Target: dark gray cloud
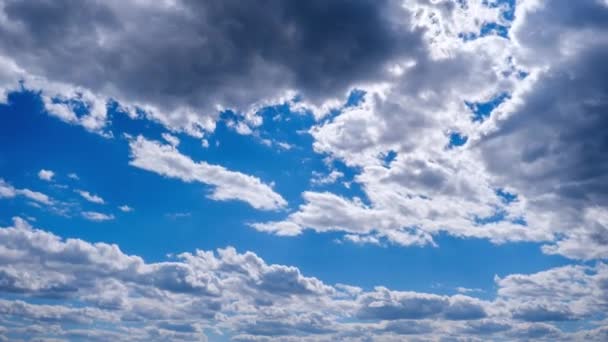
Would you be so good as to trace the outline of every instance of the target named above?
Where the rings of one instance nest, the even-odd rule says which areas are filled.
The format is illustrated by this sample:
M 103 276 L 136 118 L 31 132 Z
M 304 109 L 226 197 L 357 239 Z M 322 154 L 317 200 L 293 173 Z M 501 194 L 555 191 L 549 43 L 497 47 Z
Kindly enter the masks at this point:
M 488 137 L 482 146 L 486 161 L 492 172 L 508 177 L 509 181 L 525 191 L 533 198 L 550 192 L 576 209 L 581 209 L 591 203 L 604 206 L 608 203 L 608 160 L 604 157 L 608 152 L 608 118 L 605 114 L 608 110 L 608 68 L 605 64 L 608 54 L 608 45 L 592 46 L 579 53 L 576 59 L 557 66 L 542 75 L 533 90 L 525 96 L 525 104 L 501 124 L 499 129 Z
M 0 54 L 8 56 L 29 73 L 89 89 L 96 93 L 133 103 L 153 105 L 162 110 L 172 112 L 177 110 L 183 117 L 164 117 L 169 125 L 177 127 L 194 122 L 183 109 L 206 115 L 214 115 L 216 105 L 241 109 L 265 99 L 278 97 L 288 89 L 296 90 L 308 100 L 318 102 L 333 96 L 343 96 L 354 83 L 382 80 L 386 75 L 386 63 L 398 57 L 419 53 L 423 48 L 420 33 L 411 31 L 408 12 L 395 1 L 320 1 L 290 2 L 267 0 L 261 2 L 180 0 L 172 2 L 88 1 L 76 3 L 68 0 L 28 2 L 5 0 L 1 9 L 6 18 L 0 25 Z
M 566 235 L 556 245 L 544 247 L 545 252 L 583 259 L 602 258 L 607 257 L 606 236 L 606 214 L 604 209 L 608 204 L 608 137 L 608 68 L 605 62 L 608 57 L 608 42 L 604 38 L 608 32 L 608 6 L 600 1 L 554 1 L 521 12 L 525 19 L 514 27 L 513 36 L 519 44 L 517 54 L 522 64 L 535 71 L 535 78 L 530 87 L 517 96 L 515 107 L 498 123 L 496 130 L 483 139 L 480 146 L 486 166 L 499 182 L 512 186 L 527 198 L 530 211 L 544 215 L 554 230 Z

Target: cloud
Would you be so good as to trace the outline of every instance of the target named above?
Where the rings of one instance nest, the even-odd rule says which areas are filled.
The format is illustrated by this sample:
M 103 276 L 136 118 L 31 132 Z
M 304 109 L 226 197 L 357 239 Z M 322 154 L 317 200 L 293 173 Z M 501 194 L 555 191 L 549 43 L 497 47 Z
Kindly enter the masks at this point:
M 341 172 L 336 170 L 332 170 L 329 174 L 325 175 L 321 173 L 317 172 L 313 172 L 313 177 L 311 180 L 311 184 L 316 185 L 321 185 L 332 184 L 336 182 L 336 181 L 341 178 L 345 175 Z
M 78 194 L 88 201 L 93 203 L 100 204 L 105 204 L 105 203 L 104 199 L 94 194 L 91 194 L 90 192 L 82 190 L 75 190 Z
M 118 207 L 122 212 L 131 212 L 135 210 L 131 207 L 127 205 L 123 205 Z
M 150 340 L 183 340 L 204 339 L 205 332 L 221 333 L 238 340 L 330 340 L 401 339 L 405 336 L 417 336 L 426 339 L 454 338 L 517 339 L 551 336 L 567 339 L 576 335 L 601 336 L 601 332 L 595 329 L 564 332 L 551 323 L 559 317 L 546 314 L 559 308 L 570 311 L 573 320 L 591 317 L 599 322 L 606 317 L 608 266 L 599 263 L 596 267 L 568 266 L 527 275 L 515 274 L 496 279 L 498 294 L 494 300 L 485 300 L 463 295 L 452 296 L 408 291 L 396 291 L 381 286 L 369 291 L 346 285 L 329 285 L 316 278 L 303 275 L 297 267 L 268 264 L 252 252 L 239 253 L 233 248 L 178 254 L 175 259 L 151 263 L 137 256 L 124 254 L 118 246 L 101 242 L 91 243 L 77 239 L 63 239 L 51 233 L 34 228 L 23 219 L 15 218 L 12 227 L 0 228 L 0 294 L 10 294 L 0 301 L 0 327 L 11 328 L 0 332 L 11 339 L 62 338 L 84 336 L 122 341 L 135 338 Z
M 86 219 L 92 221 L 100 222 L 105 221 L 113 220 L 114 216 L 112 214 L 108 214 L 91 211 L 84 211 L 83 213 L 82 211 L 82 216 Z
M 166 133 L 162 133 L 162 138 L 174 147 L 176 147 L 179 145 L 180 141 L 176 136 Z
M 417 1 L 411 6 L 420 13 L 413 22 L 427 30 L 423 36 L 427 51 L 394 64 L 393 77 L 385 78 L 385 82 L 360 86 L 364 94 L 359 103 L 341 108 L 335 115 L 320 121 L 309 130 L 314 140 L 314 151 L 328 158 L 341 161 L 355 172 L 353 181 L 363 192 L 363 201 L 338 194 L 307 191 L 302 194 L 304 204 L 282 220 L 252 224 L 255 229 L 281 235 L 296 235 L 306 229 L 343 232 L 345 241 L 377 243 L 382 240 L 403 245 L 430 244 L 434 235 L 445 233 L 459 237 L 487 239 L 498 244 L 520 241 L 542 242 L 545 253 L 586 260 L 606 258 L 606 222 L 603 208 L 608 200 L 605 131 L 606 81 L 604 61 L 608 45 L 607 40 L 591 38 L 605 36 L 608 6 L 600 1 L 585 3 L 531 1 L 518 3 L 514 17 L 508 4 L 489 5 L 475 1 L 457 3 Z M 502 25 L 507 34 L 484 34 L 484 24 Z M 448 149 L 452 134 L 467 136 L 467 144 Z M 507 189 L 517 197 L 512 201 L 504 201 L 500 189 Z M 485 120 L 474 120 L 474 115 L 483 115 Z M 415 233 L 412 239 L 404 230 Z
M 608 203 L 607 173 L 608 165 L 603 157 L 608 150 L 604 132 L 608 122 L 603 114 L 607 107 L 605 95 L 608 91 L 607 69 L 602 61 L 607 57 L 608 44 L 604 39 L 596 40 L 590 36 L 604 36 L 608 30 L 602 18 L 608 18 L 608 7 L 600 1 L 572 4 L 566 1 L 557 1 L 549 5 L 541 2 L 536 6 L 523 6 L 517 12 L 526 20 L 518 21 L 514 31 L 520 57 L 529 69 L 538 69 L 533 85 L 518 95 L 514 108 L 506 113 L 495 129 L 484 140 L 480 146 L 485 163 L 494 175 L 515 187 L 529 199 L 531 210 L 544 212 L 556 231 L 566 237 L 554 246 L 543 248 L 546 252 L 584 259 L 607 257 L 604 239 L 605 216 L 600 208 Z M 533 31 L 538 24 L 542 30 Z M 507 166 L 517 164 L 517 168 Z
M 239 111 L 253 110 L 261 104 L 278 100 L 295 91 L 307 100 L 318 104 L 347 92 L 352 84 L 382 79 L 386 74 L 386 67 L 391 61 L 422 49 L 419 33 L 409 25 L 410 12 L 396 1 L 363 1 L 355 3 L 340 0 L 329 3 L 317 0 L 294 4 L 273 0 L 262 7 L 233 1 L 216 1 L 201 3 L 184 0 L 154 4 L 131 0 L 73 5 L 68 1 L 46 2 L 38 6 L 8 0 L 3 2 L 0 30 L 0 52 L 14 70 L 0 84 L 17 89 L 19 78 L 25 78 L 25 87 L 41 90 L 46 110 L 66 121 L 82 125 L 93 131 L 103 130 L 108 122 L 106 106 L 112 100 L 118 101 L 131 116 L 138 116 L 136 107 L 146 112 L 146 116 L 171 128 L 197 136 L 214 129 L 218 108 L 233 108 Z M 155 25 L 147 25 L 149 18 L 155 18 Z M 81 108 L 86 108 L 87 115 L 80 115 Z M 44 50 L 45 58 L 39 58 Z M 54 18 L 43 21 L 39 18 Z
M 402 319 L 421 319 L 442 316 L 446 319 L 451 320 L 473 320 L 487 317 L 483 302 L 464 296 L 459 295 L 451 297 L 411 292 L 401 292 L 391 291 L 385 288 L 379 287 L 373 292 L 363 295 L 359 297 L 360 305 L 357 315 L 363 319 L 397 320 Z
M 305 203 L 283 220 L 252 224 L 258 230 L 284 235 L 294 235 L 306 229 L 343 232 L 347 240 L 377 242 L 382 240 L 401 245 L 434 245 L 433 236 L 444 232 L 459 237 L 488 239 L 495 243 L 519 241 L 552 241 L 555 236 L 549 224 L 536 212 L 529 212 L 525 195 L 513 203 L 504 203 L 497 194 L 497 189 L 508 187 L 508 183 L 499 182 L 486 168 L 475 144 L 486 129 L 483 123 L 471 120 L 473 114 L 466 102 L 487 102 L 498 94 L 515 92 L 523 81 L 510 70 L 515 67 L 509 57 L 512 43 L 503 37 L 490 35 L 465 43 L 457 34 L 465 27 L 451 27 L 453 16 L 483 16 L 476 27 L 473 18 L 467 30 L 480 30 L 483 20 L 497 19 L 504 11 L 502 6 L 491 7 L 479 3 L 466 9 L 449 2 L 430 3 L 421 1 L 412 3 L 410 7 L 420 12 L 413 23 L 428 30 L 421 36 L 428 49 L 395 62 L 393 75 L 381 82 L 360 86 L 363 95 L 359 103 L 342 107 L 338 113 L 313 125 L 309 131 L 313 138 L 313 150 L 329 159 L 341 161 L 355 173 L 353 182 L 361 188 L 363 195 L 356 199 L 333 193 L 308 191 L 301 194 Z M 470 143 L 455 149 L 448 149 L 450 134 L 456 132 L 469 138 Z M 434 18 L 445 31 L 440 38 L 435 34 L 436 23 L 427 21 L 425 15 Z
M 496 276 L 496 283 L 498 287 L 498 295 L 505 300 L 515 318 L 533 322 L 540 321 L 558 321 L 578 319 L 591 315 L 597 310 L 605 305 L 608 299 L 606 281 L 608 268 L 604 263 L 593 267 L 570 265 L 552 269 L 530 275 L 514 274 L 501 278 Z
M 189 157 L 182 154 L 172 145 L 164 145 L 155 141 L 148 140 L 141 135 L 130 142 L 131 158 L 130 165 L 168 177 L 180 179 L 185 182 L 199 182 L 213 186 L 213 191 L 208 197 L 217 201 L 238 200 L 246 202 L 254 208 L 264 210 L 276 210 L 286 206 L 287 202 L 268 185 L 262 182 L 259 178 L 238 172 L 228 170 L 221 166 L 209 164 L 203 161 L 197 163 Z
M 6 182 L 0 178 L 0 198 L 12 198 L 18 196 L 22 196 L 35 202 L 40 204 L 49 205 L 53 205 L 53 200 L 48 196 L 40 192 L 33 191 L 27 188 L 21 189 L 14 188 L 12 185 Z
M 42 169 L 38 172 L 38 176 L 41 180 L 50 181 L 51 181 L 55 174 L 53 171 L 49 170 Z
M 362 201 L 337 194 L 304 191 L 300 210 L 281 220 L 251 224 L 259 230 L 284 235 L 296 235 L 306 229 L 343 232 L 343 240 L 377 243 L 383 241 L 403 245 L 433 244 L 433 236 L 444 232 L 458 237 L 490 239 L 494 244 L 521 241 L 544 242 L 544 252 L 582 259 L 605 257 L 603 223 L 593 219 L 594 207 L 605 204 L 605 145 L 603 137 L 604 79 L 605 40 L 588 38 L 605 35 L 606 5 L 599 1 L 573 5 L 561 0 L 550 6 L 541 1 L 512 2 L 386 1 L 351 4 L 316 2 L 294 5 L 271 0 L 264 10 L 230 2 L 195 3 L 182 0 L 164 4 L 145 4 L 135 1 L 111 1 L 100 4 L 85 4 L 77 17 L 69 14 L 76 9 L 62 1 L 35 7 L 9 0 L 2 7 L 5 19 L 0 25 L 3 95 L 16 88 L 20 79 L 26 88 L 38 90 L 48 111 L 64 120 L 107 135 L 108 106 L 131 115 L 161 122 L 171 133 L 183 132 L 204 139 L 214 129 L 218 111 L 231 108 L 237 112 L 238 120 L 230 123 L 239 133 L 254 133 L 264 120 L 255 112 L 265 106 L 283 102 L 296 112 L 312 112 L 317 122 L 309 129 L 315 151 L 330 160 L 337 159 L 356 172 L 353 181 L 364 193 Z M 152 165 L 134 157 L 132 165 L 169 176 L 214 186 L 210 197 L 217 200 L 242 200 L 261 210 L 284 208 L 287 201 L 255 177 L 235 172 L 229 177 L 239 181 L 244 192 L 227 183 L 227 169 L 183 158 L 190 170 L 168 172 L 167 159 Z M 363 95 L 356 103 L 344 105 L 342 99 L 355 88 Z M 509 187 L 518 199 L 506 204 L 496 192 Z M 446 149 L 454 135 L 468 138 L 466 145 Z M 330 173 L 328 178 L 313 178 L 316 185 L 337 180 L 340 174 Z M 162 134 L 176 152 L 180 140 L 166 132 Z M 154 27 L 134 24 L 151 17 L 156 18 Z M 54 17 L 51 22 L 39 22 L 38 17 Z M 389 164 L 382 156 L 394 155 Z M 194 20 L 189 13 L 208 20 Z M 50 24 L 54 30 L 37 29 Z M 359 25 L 362 14 L 367 24 Z M 471 120 L 477 114 L 485 120 Z M 43 49 L 46 58 L 37 58 Z

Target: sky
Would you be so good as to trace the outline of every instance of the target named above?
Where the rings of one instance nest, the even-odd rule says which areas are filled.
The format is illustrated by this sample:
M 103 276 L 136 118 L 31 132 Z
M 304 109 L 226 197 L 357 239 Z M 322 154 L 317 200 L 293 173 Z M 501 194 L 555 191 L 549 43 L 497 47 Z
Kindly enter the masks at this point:
M 608 77 L 608 1 L 604 0 L 422 0 L 198 1 L 182 0 L 32 1 L 0 0 L 0 341 L 607 341 L 608 337 Z

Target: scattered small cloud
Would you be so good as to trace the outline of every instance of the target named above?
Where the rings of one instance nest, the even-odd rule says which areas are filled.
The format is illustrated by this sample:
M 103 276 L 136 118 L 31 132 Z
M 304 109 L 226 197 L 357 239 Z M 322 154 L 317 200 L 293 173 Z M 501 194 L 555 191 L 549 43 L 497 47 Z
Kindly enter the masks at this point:
M 175 213 L 169 213 L 165 214 L 166 217 L 173 220 L 177 219 L 188 218 L 192 216 L 190 212 L 177 212 Z
M 75 192 L 76 192 L 82 196 L 85 199 L 90 202 L 98 204 L 105 204 L 105 203 L 104 199 L 99 196 L 98 196 L 87 191 L 81 190 L 75 190 Z
M 26 188 L 20 189 L 14 187 L 0 178 L 0 198 L 12 198 L 18 196 L 22 196 L 33 201 L 37 204 L 53 205 L 53 200 L 49 196 L 43 193 L 31 190 Z
M 336 182 L 336 181 L 341 178 L 345 175 L 341 172 L 336 170 L 332 170 L 329 174 L 324 174 L 320 172 L 313 171 L 313 177 L 310 182 L 314 185 L 323 185 L 332 184 Z
M 127 205 L 123 205 L 118 207 L 122 212 L 131 212 L 135 210 L 131 207 Z
M 55 174 L 53 171 L 49 170 L 41 169 L 38 173 L 38 175 L 39 179 L 47 181 L 52 181 L 53 178 Z
M 90 221 L 100 222 L 112 220 L 114 219 L 114 215 L 91 211 L 84 211 L 86 212 L 82 212 L 82 217 Z

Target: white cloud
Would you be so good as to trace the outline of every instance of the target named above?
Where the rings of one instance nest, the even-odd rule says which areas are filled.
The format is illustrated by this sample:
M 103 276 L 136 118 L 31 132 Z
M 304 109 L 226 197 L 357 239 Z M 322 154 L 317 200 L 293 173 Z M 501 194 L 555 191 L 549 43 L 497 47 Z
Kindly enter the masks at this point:
M 240 200 L 246 202 L 256 209 L 269 210 L 275 210 L 286 206 L 287 202 L 268 185 L 262 182 L 259 178 L 238 172 L 228 170 L 221 166 L 209 164 L 203 161 L 195 162 L 189 157 L 182 154 L 172 145 L 164 145 L 158 142 L 145 139 L 142 135 L 130 141 L 131 155 L 130 165 L 168 177 L 180 179 L 185 182 L 198 182 L 214 186 L 209 198 L 220 201 L 231 200 Z
M 162 138 L 174 147 L 176 147 L 179 145 L 180 141 L 177 137 L 168 133 L 162 133 Z
M 49 170 L 41 169 L 38 173 L 38 177 L 43 180 L 47 181 L 51 181 L 53 178 L 55 174 L 53 171 Z
M 325 175 L 321 173 L 317 172 L 313 172 L 313 177 L 311 180 L 311 184 L 316 185 L 321 185 L 332 184 L 336 182 L 339 178 L 345 177 L 343 173 L 337 170 L 332 170 L 329 174 Z
M 26 198 L 34 201 L 40 204 L 49 205 L 53 205 L 53 200 L 48 196 L 40 192 L 33 191 L 29 189 L 19 189 L 15 188 L 10 184 L 6 182 L 0 178 L 0 198 L 12 198 L 18 196 L 22 196 Z
M 114 216 L 112 214 L 108 214 L 91 211 L 84 211 L 83 213 L 82 211 L 82 216 L 86 219 L 92 221 L 100 222 L 105 221 L 113 220 Z
M 105 204 L 105 203 L 104 199 L 97 195 L 93 194 L 90 193 L 90 192 L 82 190 L 75 190 L 78 194 L 88 201 L 93 203 L 100 204 Z
M 412 6 L 418 12 L 414 23 L 424 28 L 430 55 L 417 55 L 396 63 L 399 72 L 379 83 L 357 86 L 367 92 L 362 103 L 341 109 L 340 113 L 319 122 L 310 129 L 316 153 L 345 162 L 356 174 L 352 182 L 359 185 L 365 196 L 365 204 L 338 194 L 303 192 L 304 204 L 283 220 L 252 224 L 258 230 L 284 235 L 295 235 L 306 229 L 344 232 L 345 240 L 377 244 L 384 239 L 400 244 L 430 243 L 432 236 L 443 233 L 459 237 L 490 239 L 494 244 L 521 241 L 544 242 L 543 252 L 581 259 L 597 259 L 606 257 L 607 226 L 601 208 L 608 204 L 604 136 L 607 80 L 603 66 L 608 44 L 605 36 L 606 27 L 600 18 L 608 17 L 608 6 L 599 2 L 581 2 L 557 1 L 555 5 L 540 1 L 519 2 L 513 23 L 503 17 L 507 4 L 488 7 L 484 1 L 469 1 L 460 3 L 417 1 Z M 500 94 L 510 94 L 485 120 L 472 121 L 476 106 L 465 104 L 488 102 Z M 512 28 L 508 39 L 495 35 L 480 37 L 482 26 L 492 22 Z M 453 131 L 469 138 L 465 146 L 447 148 Z M 517 199 L 507 202 L 496 192 L 500 189 L 510 189 Z M 387 165 L 384 159 L 390 150 L 397 156 Z M 459 34 L 474 33 L 474 39 L 465 42 Z M 417 232 L 413 240 L 404 230 Z
M 0 319 L 0 327 L 9 327 L 12 332 L 20 331 L 27 340 L 41 337 L 96 336 L 121 341 L 137 337 L 148 340 L 189 340 L 205 338 L 202 331 L 213 331 L 238 340 L 380 340 L 397 341 L 409 338 L 437 340 L 443 338 L 508 340 L 545 337 L 567 339 L 577 336 L 603 336 L 593 326 L 606 318 L 608 266 L 600 263 L 595 266 L 566 266 L 528 275 L 516 274 L 495 279 L 499 294 L 490 301 L 464 295 L 445 295 L 407 291 L 397 291 L 382 287 L 366 290 L 344 284 L 332 286 L 312 277 L 304 276 L 296 267 L 268 264 L 252 252 L 239 253 L 233 248 L 179 254 L 175 260 L 149 263 L 137 256 L 124 254 L 116 244 L 92 243 L 77 239 L 62 239 L 51 233 L 36 229 L 20 218 L 15 218 L 13 226 L 0 229 L 0 293 L 11 293 L 10 297 L 0 300 L 0 315 L 10 320 Z M 563 319 L 581 320 L 591 317 L 591 321 L 572 332 L 561 331 L 555 323 Z M 47 298 L 44 304 L 29 300 L 33 297 Z M 41 329 L 24 329 L 35 324 Z M 8 333 L 0 328 L 0 334 Z
M 131 207 L 127 205 L 121 205 L 123 206 L 119 206 L 119 210 L 121 210 L 123 212 L 131 212 L 135 210 Z

